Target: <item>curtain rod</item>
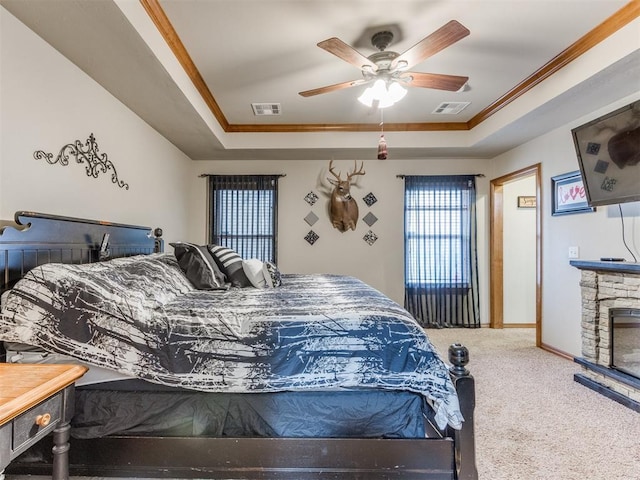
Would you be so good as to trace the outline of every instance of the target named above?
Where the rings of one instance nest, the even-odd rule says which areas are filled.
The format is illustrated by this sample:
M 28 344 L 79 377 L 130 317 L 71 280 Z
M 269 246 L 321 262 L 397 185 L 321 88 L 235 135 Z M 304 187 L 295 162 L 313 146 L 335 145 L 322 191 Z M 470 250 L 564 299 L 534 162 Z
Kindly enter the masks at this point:
M 485 174 L 481 174 L 480 173 L 476 174 L 460 174 L 459 176 L 470 176 L 481 177 L 485 177 Z M 397 173 L 396 178 L 400 178 L 403 179 L 407 176 L 410 176 L 408 175 L 402 174 L 398 174 Z M 436 176 L 456 176 L 458 175 L 445 174 L 447 175 L 433 175 Z
M 197 177 L 202 178 L 212 176 L 264 176 L 271 176 L 284 177 L 287 175 L 285 174 L 201 174 Z

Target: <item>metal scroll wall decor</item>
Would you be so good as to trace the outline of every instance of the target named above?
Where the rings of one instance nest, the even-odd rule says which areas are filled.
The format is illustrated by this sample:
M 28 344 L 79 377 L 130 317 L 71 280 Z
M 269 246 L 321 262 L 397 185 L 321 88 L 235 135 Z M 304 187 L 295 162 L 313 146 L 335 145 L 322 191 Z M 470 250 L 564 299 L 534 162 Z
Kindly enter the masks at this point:
M 111 181 L 116 184 L 121 188 L 129 189 L 129 184 L 119 180 L 115 167 L 112 162 L 108 159 L 106 153 L 100 153 L 93 132 L 84 144 L 79 140 L 63 146 L 55 159 L 51 153 L 47 153 L 41 150 L 34 152 L 35 160 L 44 159 L 51 165 L 58 163 L 64 166 L 68 165 L 70 156 L 75 157 L 77 163 L 86 163 L 85 168 L 88 177 L 98 178 L 101 172 L 106 174 L 111 170 Z

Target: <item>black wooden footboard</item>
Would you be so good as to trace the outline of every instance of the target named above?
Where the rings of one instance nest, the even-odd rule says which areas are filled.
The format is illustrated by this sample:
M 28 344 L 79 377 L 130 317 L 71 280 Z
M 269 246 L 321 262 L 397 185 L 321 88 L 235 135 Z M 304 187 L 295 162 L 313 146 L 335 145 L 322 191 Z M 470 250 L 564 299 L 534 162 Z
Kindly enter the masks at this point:
M 83 465 L 72 465 L 71 475 L 95 476 L 236 479 L 288 479 L 292 480 L 321 479 L 410 479 L 437 480 L 454 479 L 454 440 L 311 439 L 261 438 L 158 438 L 122 437 L 92 440 L 72 445 L 72 462 L 80 461 Z

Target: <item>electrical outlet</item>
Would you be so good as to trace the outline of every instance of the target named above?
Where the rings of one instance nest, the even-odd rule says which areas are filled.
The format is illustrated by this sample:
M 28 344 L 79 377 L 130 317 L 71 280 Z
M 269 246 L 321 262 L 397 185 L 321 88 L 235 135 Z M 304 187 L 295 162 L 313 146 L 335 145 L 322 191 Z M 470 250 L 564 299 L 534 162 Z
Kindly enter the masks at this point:
M 577 246 L 570 246 L 568 249 L 568 258 L 572 259 L 576 259 L 579 258 L 579 247 Z

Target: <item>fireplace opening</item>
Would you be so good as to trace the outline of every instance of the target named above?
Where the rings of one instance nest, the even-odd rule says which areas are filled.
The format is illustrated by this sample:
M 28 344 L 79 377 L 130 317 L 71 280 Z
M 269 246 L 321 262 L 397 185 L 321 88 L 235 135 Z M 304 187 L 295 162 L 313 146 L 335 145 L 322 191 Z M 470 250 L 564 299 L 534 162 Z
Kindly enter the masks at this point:
M 610 344 L 611 348 L 610 363 L 610 367 L 640 379 L 640 309 L 634 308 L 615 308 L 609 310 L 610 322 Z

